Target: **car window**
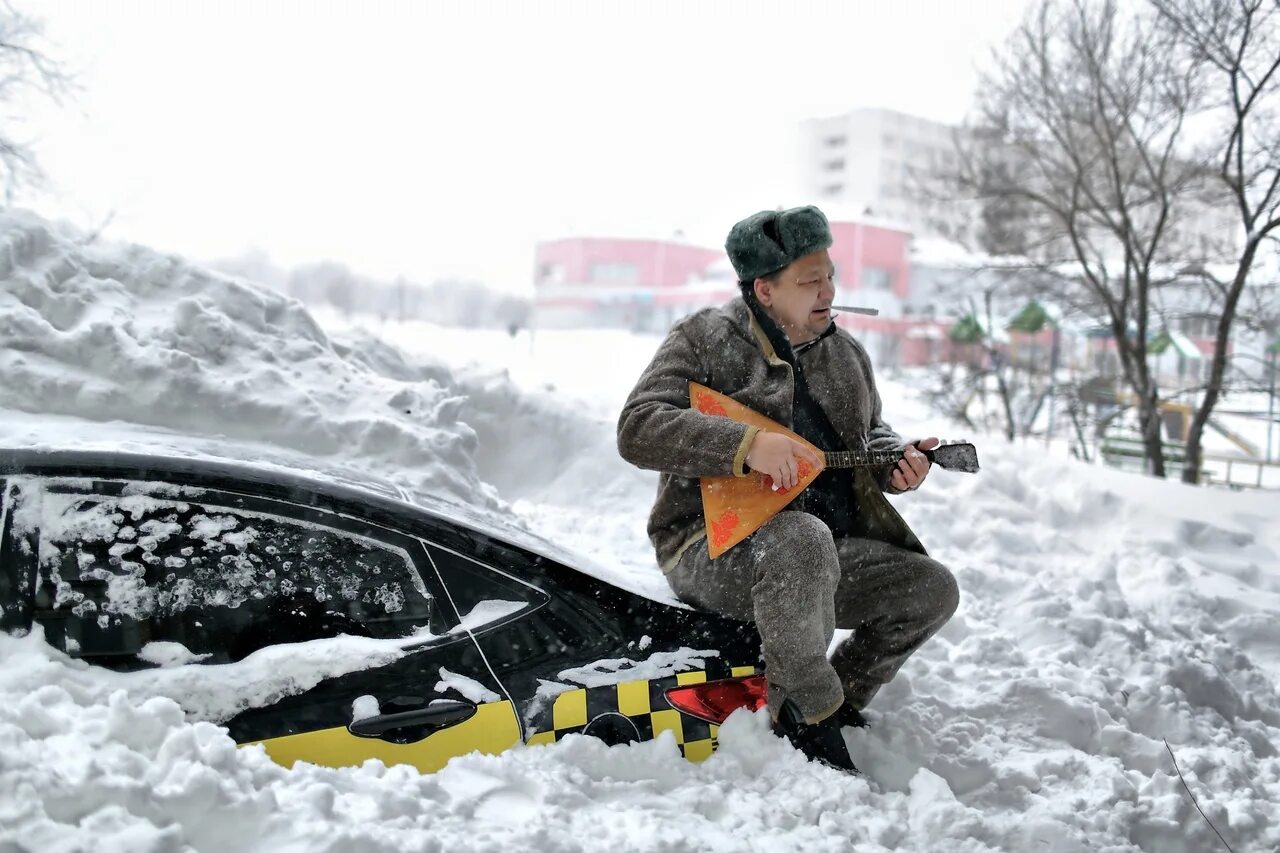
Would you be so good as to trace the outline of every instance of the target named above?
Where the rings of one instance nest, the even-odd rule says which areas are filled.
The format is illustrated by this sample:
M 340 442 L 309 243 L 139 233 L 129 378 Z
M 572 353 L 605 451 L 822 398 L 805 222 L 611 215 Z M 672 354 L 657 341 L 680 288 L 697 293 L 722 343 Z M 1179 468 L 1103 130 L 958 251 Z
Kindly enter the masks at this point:
M 486 548 L 485 562 L 433 543 L 427 543 L 426 548 L 464 628 L 476 632 L 507 623 L 522 614 L 545 603 L 549 598 L 545 592 L 489 565 L 490 559 L 501 554 L 501 550 L 491 546 Z
M 467 551 L 428 545 L 428 551 L 449 597 L 462 616 L 462 624 L 480 636 L 493 630 L 492 643 L 481 637 L 487 660 L 500 673 L 528 671 L 529 667 L 549 667 L 554 662 L 563 662 L 565 650 L 610 647 L 621 639 L 616 620 L 603 617 L 597 605 L 576 601 L 577 595 L 562 588 L 546 591 L 539 585 L 555 583 L 547 573 L 530 566 L 530 558 L 512 550 L 492 536 L 476 537 Z
M 344 634 L 393 639 L 431 631 L 441 619 L 409 556 L 410 540 L 395 544 L 342 527 L 336 515 L 331 525 L 317 522 L 317 510 L 306 510 L 307 518 L 292 517 L 304 508 L 268 501 L 255 501 L 253 507 L 222 493 L 140 483 L 49 481 L 44 490 L 40 519 L 36 618 L 45 624 L 48 641 L 75 655 L 127 667 L 159 661 L 145 648 L 152 643 L 176 644 L 194 659 L 237 660 L 269 644 L 301 641 Z M 173 660 L 173 646 L 165 646 L 165 659 Z

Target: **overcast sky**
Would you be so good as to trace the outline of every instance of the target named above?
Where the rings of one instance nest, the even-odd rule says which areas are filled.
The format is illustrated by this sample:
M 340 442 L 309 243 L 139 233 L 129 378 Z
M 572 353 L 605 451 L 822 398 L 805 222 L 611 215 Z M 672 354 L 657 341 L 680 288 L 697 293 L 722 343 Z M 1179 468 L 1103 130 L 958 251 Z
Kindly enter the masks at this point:
M 258 247 L 284 265 L 330 257 L 375 276 L 471 276 L 513 292 L 530 291 L 535 240 L 570 235 L 659 236 L 681 228 L 691 239 L 717 247 L 733 221 L 762 208 L 801 203 L 795 157 L 799 121 L 863 106 L 884 107 L 955 123 L 968 111 L 981 64 L 1019 20 L 1027 0 L 896 2 L 409 2 L 196 2 L 192 0 L 32 3 L 19 1 L 18 7 L 44 17 L 57 50 L 79 71 L 83 91 L 71 109 L 38 116 L 34 126 L 52 189 L 32 206 L 89 227 L 114 210 L 108 235 L 206 259 Z

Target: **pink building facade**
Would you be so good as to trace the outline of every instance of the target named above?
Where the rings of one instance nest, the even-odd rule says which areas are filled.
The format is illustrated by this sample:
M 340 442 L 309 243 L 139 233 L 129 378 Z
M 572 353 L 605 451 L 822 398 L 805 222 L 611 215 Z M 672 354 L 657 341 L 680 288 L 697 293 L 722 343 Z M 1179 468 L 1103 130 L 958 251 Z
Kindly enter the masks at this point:
M 833 243 L 830 254 L 836 268 L 837 286 L 851 292 L 868 291 L 882 291 L 904 300 L 909 296 L 910 278 L 909 250 L 910 238 L 909 232 L 873 225 L 849 222 L 832 222 L 831 226 Z
M 675 240 L 579 237 L 540 242 L 535 248 L 535 324 L 544 327 L 586 327 L 625 328 L 637 331 L 661 331 L 681 314 L 680 306 L 695 298 L 688 285 L 701 279 L 706 271 L 724 252 Z
M 537 244 L 536 253 L 535 285 L 540 288 L 547 285 L 597 285 L 625 287 L 638 285 L 657 290 L 684 285 L 693 277 L 699 275 L 724 253 L 719 251 L 672 240 L 655 240 L 612 238 L 567 238 Z
M 692 245 L 682 241 L 586 237 L 559 239 L 538 244 L 535 254 L 535 322 L 544 327 L 618 326 L 639 331 L 663 332 L 676 320 L 703 307 L 722 304 L 738 294 L 737 280 L 722 249 Z M 910 297 L 909 232 L 879 225 L 859 222 L 833 222 L 831 256 L 836 268 L 838 304 L 849 300 L 879 308 L 884 316 L 875 318 L 846 315 L 839 321 L 868 332 L 898 334 L 912 323 L 891 318 L 901 313 L 901 304 Z

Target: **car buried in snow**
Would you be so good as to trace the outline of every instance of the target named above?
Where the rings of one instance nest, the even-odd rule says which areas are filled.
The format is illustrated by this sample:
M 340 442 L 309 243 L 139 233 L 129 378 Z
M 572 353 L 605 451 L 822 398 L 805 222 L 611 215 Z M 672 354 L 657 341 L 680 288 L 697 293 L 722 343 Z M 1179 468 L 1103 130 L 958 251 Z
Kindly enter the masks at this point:
M 436 771 L 455 755 L 552 742 L 577 732 L 614 744 L 648 740 L 670 731 L 684 756 L 697 761 L 715 750 L 718 724 L 739 707 L 762 708 L 764 689 L 755 626 L 658 601 L 572 568 L 562 554 L 546 556 L 520 537 L 447 501 L 428 505 L 383 480 L 163 448 L 157 451 L 0 448 L 0 628 L 15 635 L 40 630 L 48 644 L 89 666 L 124 673 L 120 683 L 180 668 L 182 675 L 153 690 L 177 701 L 191 718 L 221 723 L 240 744 L 259 743 L 280 764 L 354 765 L 371 758 Z M 219 695 L 212 706 L 195 695 Z

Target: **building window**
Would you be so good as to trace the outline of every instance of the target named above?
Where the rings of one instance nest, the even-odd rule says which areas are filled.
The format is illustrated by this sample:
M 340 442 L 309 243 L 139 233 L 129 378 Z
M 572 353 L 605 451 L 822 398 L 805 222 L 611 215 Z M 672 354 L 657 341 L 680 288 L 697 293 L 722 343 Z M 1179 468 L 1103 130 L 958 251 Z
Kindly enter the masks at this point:
M 862 270 L 862 282 L 865 289 L 878 291 L 890 291 L 892 287 L 892 275 L 890 270 L 882 268 L 867 266 Z
M 1212 317 L 1198 316 L 1190 316 L 1182 319 L 1180 323 L 1181 331 L 1190 338 L 1211 339 L 1216 338 L 1216 319 Z
M 634 264 L 614 262 L 592 264 L 590 278 L 593 283 L 626 284 L 634 284 L 638 282 L 639 278 L 638 270 Z
M 555 263 L 544 263 L 539 265 L 537 280 L 539 284 L 558 284 L 563 283 L 565 277 L 563 265 Z
M 845 145 L 847 138 L 843 135 L 836 135 L 834 136 L 830 136 L 825 139 L 825 142 L 828 147 L 839 147 Z
M 841 194 L 843 190 L 843 184 L 829 184 L 823 188 L 824 195 L 832 196 L 836 196 Z
M 843 158 L 839 158 L 828 161 L 823 166 L 829 171 L 839 171 L 844 169 L 845 165 L 845 161 Z

